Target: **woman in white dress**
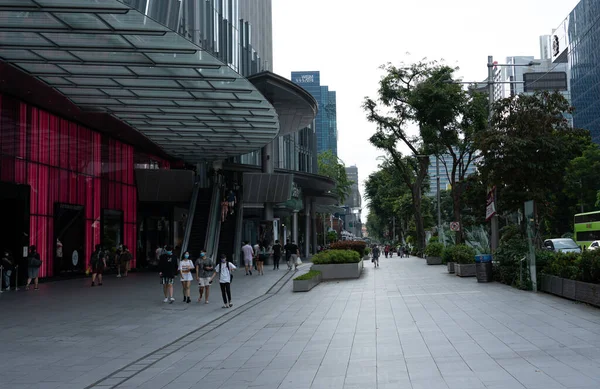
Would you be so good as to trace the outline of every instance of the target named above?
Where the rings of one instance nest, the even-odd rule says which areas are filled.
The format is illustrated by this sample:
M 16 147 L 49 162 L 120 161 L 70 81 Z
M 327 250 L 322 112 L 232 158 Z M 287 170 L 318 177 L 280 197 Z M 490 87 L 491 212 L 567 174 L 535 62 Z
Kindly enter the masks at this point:
M 195 267 L 192 261 L 189 257 L 189 252 L 185 252 L 182 260 L 180 261 L 179 268 L 183 290 L 184 302 L 189 303 L 191 302 L 190 295 L 191 284 L 193 277 L 190 271 Z

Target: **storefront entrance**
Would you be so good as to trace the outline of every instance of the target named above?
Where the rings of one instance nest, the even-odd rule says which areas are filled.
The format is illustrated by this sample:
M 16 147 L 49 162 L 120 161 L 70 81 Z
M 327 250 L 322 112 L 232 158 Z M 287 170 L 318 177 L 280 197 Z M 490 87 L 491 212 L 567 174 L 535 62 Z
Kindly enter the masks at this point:
M 26 261 L 23 256 L 24 247 L 26 248 L 29 244 L 30 210 L 30 186 L 26 185 L 20 185 L 12 183 L 0 182 L 0 215 L 2 215 L 2 223 L 0 223 L 0 250 L 8 250 L 19 265 L 19 279 L 22 281 L 27 275 Z
M 85 272 L 84 244 L 85 240 L 85 220 L 84 207 L 80 205 L 67 204 L 63 203 L 55 203 L 54 216 L 54 234 L 55 248 L 54 275 L 59 276 L 74 275 L 81 274 Z

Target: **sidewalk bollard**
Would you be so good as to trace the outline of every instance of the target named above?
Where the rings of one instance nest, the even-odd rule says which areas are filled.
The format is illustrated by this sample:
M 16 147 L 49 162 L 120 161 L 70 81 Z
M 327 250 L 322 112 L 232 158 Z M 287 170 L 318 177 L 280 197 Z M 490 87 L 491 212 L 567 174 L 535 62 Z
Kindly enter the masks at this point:
M 15 281 L 15 291 L 18 291 L 19 290 L 18 285 L 18 279 L 19 281 L 18 274 L 18 270 L 19 266 L 17 264 L 15 267 L 15 274 L 16 272 Z

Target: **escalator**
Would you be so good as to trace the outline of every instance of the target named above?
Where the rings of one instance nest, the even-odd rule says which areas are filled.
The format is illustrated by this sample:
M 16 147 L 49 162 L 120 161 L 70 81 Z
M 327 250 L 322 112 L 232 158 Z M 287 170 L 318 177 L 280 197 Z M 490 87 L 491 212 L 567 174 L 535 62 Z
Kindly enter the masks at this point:
M 201 250 L 206 247 L 206 238 L 209 222 L 212 194 L 212 189 L 208 188 L 209 189 L 199 189 L 195 210 L 193 217 L 192 225 L 189 237 L 189 241 L 187 247 L 187 251 L 189 251 L 191 257 L 195 258 L 199 256 Z
M 219 243 L 218 241 L 217 251 L 218 257 L 219 259 L 221 254 L 225 254 L 230 261 L 233 261 L 234 248 L 236 225 L 236 214 L 232 215 L 228 215 L 225 221 L 220 224 Z

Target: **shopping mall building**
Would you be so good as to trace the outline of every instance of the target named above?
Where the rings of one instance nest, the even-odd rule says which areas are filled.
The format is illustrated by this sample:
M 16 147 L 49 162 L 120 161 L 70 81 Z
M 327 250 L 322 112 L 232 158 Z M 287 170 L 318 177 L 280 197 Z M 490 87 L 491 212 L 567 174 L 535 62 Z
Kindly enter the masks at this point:
M 112 249 L 122 243 L 131 248 L 136 268 L 152 266 L 157 248 L 169 243 L 190 250 L 195 257 L 203 247 L 213 255 L 224 253 L 238 260 L 242 240 L 271 242 L 288 236 L 300 243 L 305 254 L 316 248 L 316 212 L 335 212 L 334 181 L 316 174 L 316 143 L 313 123 L 318 107 L 311 95 L 288 80 L 270 72 L 272 62 L 271 0 L 4 0 L 0 2 L 0 206 L 4 221 L 0 237 L 0 249 L 8 249 L 19 259 L 29 245 L 36 245 L 43 260 L 42 278 L 83 273 L 96 244 Z

